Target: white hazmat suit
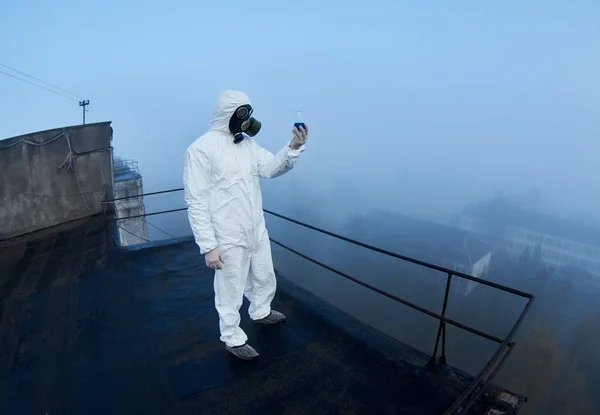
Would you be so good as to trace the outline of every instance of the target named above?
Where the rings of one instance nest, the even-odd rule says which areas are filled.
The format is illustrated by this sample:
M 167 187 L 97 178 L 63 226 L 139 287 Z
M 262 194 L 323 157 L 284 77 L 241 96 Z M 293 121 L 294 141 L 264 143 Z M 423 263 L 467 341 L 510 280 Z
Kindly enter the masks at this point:
M 288 144 L 275 155 L 260 147 L 253 138 L 247 137 L 237 145 L 229 128 L 229 120 L 237 108 L 251 103 L 247 95 L 238 91 L 226 91 L 220 95 L 214 110 L 210 130 L 194 142 L 185 152 L 183 181 L 189 221 L 196 241 L 203 255 L 219 247 L 223 264 L 222 269 L 215 272 L 214 287 L 216 308 L 218 312 L 221 339 L 229 348 L 245 345 L 248 338 L 240 326 L 240 310 L 244 294 L 250 302 L 249 315 L 255 321 L 269 316 L 276 289 L 276 281 L 271 254 L 270 240 L 265 226 L 259 178 L 274 178 L 291 170 L 305 147 L 293 150 Z

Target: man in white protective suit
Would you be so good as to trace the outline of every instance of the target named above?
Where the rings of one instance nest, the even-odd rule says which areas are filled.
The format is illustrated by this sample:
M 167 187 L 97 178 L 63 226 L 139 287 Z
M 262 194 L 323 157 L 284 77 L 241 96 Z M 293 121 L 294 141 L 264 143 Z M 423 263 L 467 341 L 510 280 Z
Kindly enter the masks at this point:
M 250 302 L 249 316 L 257 324 L 273 324 L 283 322 L 286 316 L 270 308 L 276 289 L 276 280 L 271 254 L 271 246 L 265 223 L 259 178 L 275 178 L 291 170 L 304 149 L 308 132 L 306 127 L 294 127 L 292 140 L 275 155 L 260 147 L 252 137 L 258 133 L 262 124 L 252 116 L 253 110 L 247 94 L 237 91 L 225 91 L 219 97 L 214 109 L 210 130 L 188 147 L 184 157 L 184 176 L 185 200 L 188 207 L 188 217 L 196 242 L 205 258 L 207 266 L 215 270 L 214 286 L 215 294 L 215 305 L 218 312 L 221 337 L 227 351 L 244 360 L 256 358 L 259 354 L 247 342 L 247 335 L 239 326 L 241 320 L 239 311 L 245 295 Z

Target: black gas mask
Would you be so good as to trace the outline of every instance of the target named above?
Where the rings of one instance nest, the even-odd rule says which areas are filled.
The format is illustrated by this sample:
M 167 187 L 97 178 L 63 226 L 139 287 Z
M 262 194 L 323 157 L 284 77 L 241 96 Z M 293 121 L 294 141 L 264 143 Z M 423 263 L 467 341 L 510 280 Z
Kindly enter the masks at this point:
M 239 106 L 230 118 L 229 127 L 230 132 L 234 135 L 234 143 L 239 144 L 244 138 L 244 133 L 251 137 L 255 136 L 260 131 L 261 123 L 250 115 L 254 112 L 250 104 Z

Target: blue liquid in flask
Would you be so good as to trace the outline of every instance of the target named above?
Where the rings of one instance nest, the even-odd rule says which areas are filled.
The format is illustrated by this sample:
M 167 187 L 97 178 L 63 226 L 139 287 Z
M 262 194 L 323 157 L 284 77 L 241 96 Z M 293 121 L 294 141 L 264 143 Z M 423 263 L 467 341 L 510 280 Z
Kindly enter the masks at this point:
M 300 126 L 306 129 L 305 123 L 304 123 L 303 119 L 303 115 L 302 111 L 296 111 L 296 121 L 294 124 L 295 128 L 299 129 Z

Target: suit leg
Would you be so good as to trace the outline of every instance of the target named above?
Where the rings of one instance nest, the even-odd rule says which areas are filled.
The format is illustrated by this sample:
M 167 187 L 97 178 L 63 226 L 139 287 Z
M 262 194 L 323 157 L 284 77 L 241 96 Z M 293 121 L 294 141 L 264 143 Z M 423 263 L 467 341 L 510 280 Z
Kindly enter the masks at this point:
M 275 295 L 277 283 L 272 259 L 271 244 L 266 231 L 258 246 L 258 248 L 251 257 L 249 277 L 246 292 L 246 296 L 250 302 L 249 315 L 254 320 L 259 320 L 268 316 L 271 311 L 271 303 Z
M 219 323 L 221 336 L 220 338 L 227 346 L 234 347 L 243 345 L 247 340 L 247 335 L 239 326 L 241 320 L 239 310 L 243 302 L 244 289 L 247 281 L 251 260 L 249 250 L 239 247 L 231 247 L 220 251 L 224 262 L 223 269 L 215 272 L 214 284 L 215 296 L 215 305 L 219 315 Z

